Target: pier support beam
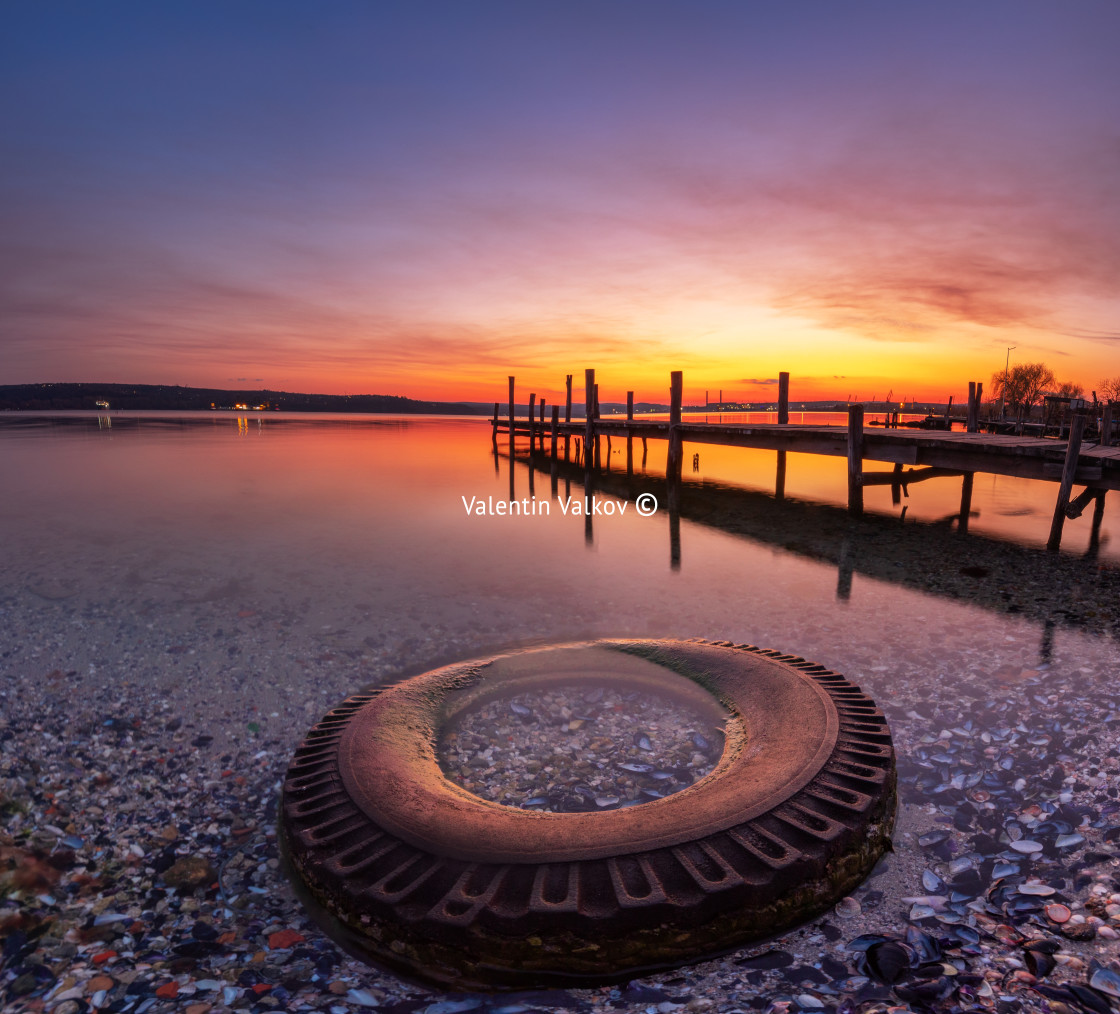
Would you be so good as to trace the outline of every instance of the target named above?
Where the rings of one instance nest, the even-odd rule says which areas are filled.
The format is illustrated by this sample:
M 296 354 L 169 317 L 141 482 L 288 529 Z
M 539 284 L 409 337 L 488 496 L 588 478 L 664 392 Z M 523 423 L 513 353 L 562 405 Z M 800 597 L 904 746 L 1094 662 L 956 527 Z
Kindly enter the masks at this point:
M 862 471 L 864 406 L 860 405 L 849 405 L 848 412 L 847 455 L 848 461 L 848 511 L 855 515 L 861 515 L 863 511 L 863 494 Z
M 492 442 L 496 449 L 497 439 L 497 432 L 499 409 L 499 402 L 494 402 L 494 410 L 492 424 Z
M 603 462 L 601 450 L 601 446 L 603 442 L 602 436 L 599 432 L 599 385 L 595 384 L 595 470 L 597 471 L 603 467 Z M 610 441 L 610 436 L 606 438 Z
M 1086 418 L 1085 411 L 1077 411 L 1073 416 L 1062 475 L 1047 546 L 1048 551 L 1055 552 L 1059 551 L 1066 512 L 1077 466 Z
M 789 400 L 789 372 L 780 372 L 778 380 L 778 418 L 777 420 L 779 424 L 788 424 L 789 418 L 788 404 Z
M 977 432 L 978 426 L 978 408 L 977 385 L 974 381 L 969 381 L 968 405 L 966 431 L 970 433 Z
M 965 472 L 962 479 L 961 503 L 957 529 L 959 533 L 967 533 L 971 509 L 974 481 L 974 472 Z
M 515 420 L 514 416 L 515 408 L 515 376 L 508 376 L 508 386 L 509 390 L 508 397 L 508 411 L 509 433 L 511 448 L 513 443 Z
M 551 418 L 551 466 L 550 473 L 552 485 L 552 493 L 556 494 L 558 475 L 558 440 L 559 418 L 559 406 L 553 404 Z
M 1089 545 L 1086 554 L 1087 558 L 1094 559 L 1098 556 L 1100 544 L 1100 529 L 1103 518 L 1107 491 L 1098 489 L 1092 520 Z
M 1113 419 L 1115 402 L 1110 400 L 1104 408 L 1101 422 L 1100 443 L 1101 446 L 1111 446 L 1111 434 Z
M 535 448 L 535 411 L 536 393 L 531 393 L 529 397 L 528 416 L 529 444 L 529 451 L 531 457 L 534 452 Z
M 571 419 L 572 395 L 572 375 L 566 375 L 566 394 L 565 417 L 565 423 L 570 425 Z M 564 455 L 565 461 L 569 461 L 570 443 L 570 434 L 566 427 L 564 439 Z
M 626 444 L 627 450 L 627 475 L 633 475 L 633 438 L 632 433 L 628 427 Z M 634 391 L 627 391 L 627 419 L 628 423 L 632 423 L 634 414 Z
M 593 460 L 592 449 L 594 445 L 594 423 L 595 419 L 594 412 L 596 391 L 595 390 L 595 369 L 585 369 L 585 421 L 584 454 L 586 468 L 590 469 Z
M 666 475 L 672 481 L 679 480 L 681 475 L 683 452 L 683 442 L 680 430 L 683 394 L 683 372 L 674 370 L 671 374 L 670 401 L 670 421 Z

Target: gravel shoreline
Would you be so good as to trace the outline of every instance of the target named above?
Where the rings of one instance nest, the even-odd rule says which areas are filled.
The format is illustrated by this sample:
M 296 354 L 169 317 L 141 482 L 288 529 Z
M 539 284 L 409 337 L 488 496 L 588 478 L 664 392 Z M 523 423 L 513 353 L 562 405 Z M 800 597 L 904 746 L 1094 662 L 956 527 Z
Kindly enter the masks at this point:
M 0 922 L 4 1010 L 12 1012 L 297 1010 L 515 1014 L 527 1010 L 670 1012 L 674 1010 L 880 1012 L 889 1009 L 1077 1012 L 1120 1010 L 1112 985 L 1120 981 L 1120 800 L 1120 668 L 1112 640 L 1076 635 L 1058 637 L 1051 663 L 1022 663 L 1031 650 L 994 617 L 976 620 L 991 650 L 950 646 L 938 631 L 821 651 L 833 631 L 816 631 L 773 646 L 802 652 L 860 682 L 886 709 L 899 755 L 901 805 L 893 853 L 849 899 L 815 922 L 767 943 L 617 987 L 493 996 L 442 993 L 362 965 L 340 952 L 305 916 L 278 867 L 274 826 L 279 785 L 295 745 L 315 720 L 350 693 L 414 667 L 484 654 L 494 646 L 494 634 L 449 614 L 440 629 L 398 619 L 381 641 L 272 607 L 239 608 L 235 595 L 199 599 L 175 611 L 175 628 L 65 594 L 24 588 L 0 600 L 7 638 L 0 681 Z M 1052 896 L 1021 893 L 1017 886 L 1033 881 L 1054 889 Z M 1061 924 L 1046 916 L 1051 905 L 1067 905 L 1071 919 Z M 1020 870 L 1001 883 L 995 865 L 1015 860 Z M 905 968 L 897 968 L 897 942 L 907 943 Z M 1037 851 L 1018 851 L 1012 843 L 1038 841 Z M 956 886 L 939 895 L 932 877 Z

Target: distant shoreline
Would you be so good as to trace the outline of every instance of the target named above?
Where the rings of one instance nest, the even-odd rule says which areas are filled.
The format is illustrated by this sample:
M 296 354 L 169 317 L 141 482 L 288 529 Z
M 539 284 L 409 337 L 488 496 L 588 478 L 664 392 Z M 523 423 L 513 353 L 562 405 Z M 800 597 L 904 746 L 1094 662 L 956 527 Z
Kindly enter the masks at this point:
M 264 390 L 200 388 L 164 385 L 77 383 L 41 383 L 37 384 L 0 385 L 0 412 L 23 411 L 263 411 L 414 415 L 460 415 L 490 417 L 495 403 L 459 402 L 417 400 L 399 396 L 371 394 L 335 395 Z M 685 413 L 724 413 L 763 412 L 774 409 L 771 402 L 731 403 L 682 406 Z M 790 403 L 790 412 L 846 412 L 846 402 L 833 399 Z M 901 409 L 908 414 L 944 413 L 945 404 L 921 402 Z M 634 404 L 635 414 L 667 413 L 669 405 L 643 402 Z M 862 402 L 868 412 L 884 412 L 900 408 L 897 402 L 876 401 Z M 625 413 L 626 404 L 605 402 L 599 407 L 602 415 Z M 584 417 L 583 404 L 572 404 L 573 419 Z M 515 412 L 527 415 L 528 405 L 516 404 Z M 500 401 L 500 416 L 508 414 L 508 404 Z

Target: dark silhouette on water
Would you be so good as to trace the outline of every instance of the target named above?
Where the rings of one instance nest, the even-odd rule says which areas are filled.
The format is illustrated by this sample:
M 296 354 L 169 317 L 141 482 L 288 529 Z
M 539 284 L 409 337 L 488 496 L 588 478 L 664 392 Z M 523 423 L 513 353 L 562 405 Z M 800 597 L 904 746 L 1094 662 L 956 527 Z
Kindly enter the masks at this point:
M 1044 626 L 1044 642 L 1054 627 L 1070 627 L 1120 638 L 1120 567 L 1098 563 L 1102 506 L 1098 500 L 1089 548 L 1083 556 L 1050 553 L 1043 549 L 972 532 L 958 513 L 930 522 L 867 513 L 855 518 L 844 507 L 740 488 L 711 480 L 689 478 L 669 484 L 663 475 L 600 472 L 593 477 L 594 491 L 633 502 L 641 493 L 653 493 L 667 511 L 670 525 L 670 558 L 673 569 L 681 567 L 681 518 L 837 567 L 837 597 L 849 598 L 854 573 L 1007 614 L 1017 614 Z M 559 461 L 559 472 L 575 486 L 589 477 L 581 465 Z M 549 472 L 553 466 L 547 455 L 518 455 L 515 462 Z

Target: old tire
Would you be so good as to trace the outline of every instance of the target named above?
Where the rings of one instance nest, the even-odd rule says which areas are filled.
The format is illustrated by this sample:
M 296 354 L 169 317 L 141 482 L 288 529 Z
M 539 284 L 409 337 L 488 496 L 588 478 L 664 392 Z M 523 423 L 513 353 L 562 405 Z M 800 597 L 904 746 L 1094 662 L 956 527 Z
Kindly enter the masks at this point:
M 470 990 L 616 982 L 777 933 L 823 912 L 862 880 L 888 846 L 895 808 L 894 753 L 885 719 L 872 700 L 840 675 L 800 658 L 723 641 L 599 641 L 518 652 L 448 667 L 350 698 L 320 721 L 296 751 L 284 785 L 279 835 L 287 866 L 299 894 L 323 927 L 352 953 L 421 980 Z M 621 681 L 671 693 L 712 695 L 729 711 L 726 748 L 714 771 L 688 789 L 646 805 L 600 813 L 558 814 L 517 809 L 482 800 L 448 781 L 439 769 L 433 746 L 440 723 L 481 697 L 574 680 Z

